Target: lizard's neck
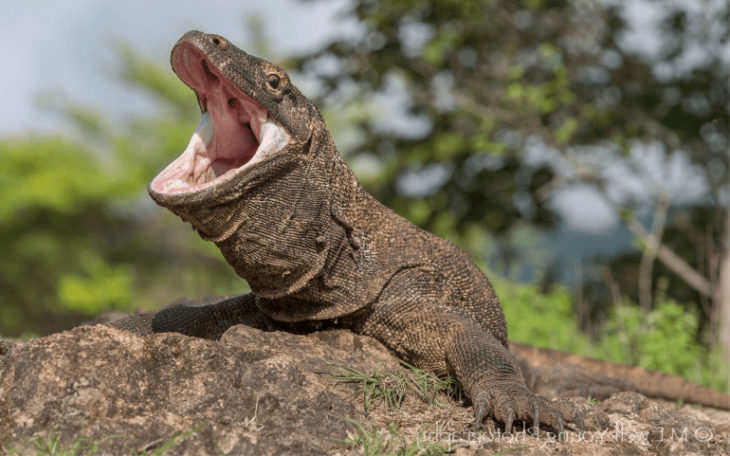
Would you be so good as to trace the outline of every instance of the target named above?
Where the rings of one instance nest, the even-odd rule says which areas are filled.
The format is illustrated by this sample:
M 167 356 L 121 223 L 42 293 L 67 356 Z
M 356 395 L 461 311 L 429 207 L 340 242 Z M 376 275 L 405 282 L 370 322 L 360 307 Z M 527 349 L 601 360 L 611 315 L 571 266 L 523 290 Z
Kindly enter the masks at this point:
M 354 312 L 370 303 L 395 271 L 389 269 L 389 262 L 378 256 L 378 242 L 390 242 L 388 226 L 383 222 L 394 215 L 367 193 L 339 155 L 325 128 L 312 137 L 308 153 L 280 160 L 274 160 L 252 170 L 240 187 L 240 196 L 222 198 L 214 205 L 190 205 L 169 208 L 192 225 L 204 239 L 215 242 L 239 276 L 248 281 L 254 293 L 260 297 L 259 305 L 265 313 L 276 319 L 292 321 L 334 318 Z M 371 230 L 378 227 L 381 237 L 373 236 Z M 405 233 L 396 233 L 391 236 L 397 238 Z
M 346 229 L 333 221 L 332 209 L 346 207 L 351 196 L 359 187 L 359 183 L 341 159 L 326 129 L 316 131 L 308 145 L 308 151 L 291 154 L 253 169 L 236 191 L 238 196 L 221 198 L 216 204 L 193 204 L 168 208 L 190 223 L 204 239 L 215 242 L 228 262 L 233 266 L 238 275 L 247 280 L 256 294 L 264 298 L 275 299 L 301 292 L 316 277 L 327 282 L 327 268 L 341 268 L 346 260 L 340 257 Z

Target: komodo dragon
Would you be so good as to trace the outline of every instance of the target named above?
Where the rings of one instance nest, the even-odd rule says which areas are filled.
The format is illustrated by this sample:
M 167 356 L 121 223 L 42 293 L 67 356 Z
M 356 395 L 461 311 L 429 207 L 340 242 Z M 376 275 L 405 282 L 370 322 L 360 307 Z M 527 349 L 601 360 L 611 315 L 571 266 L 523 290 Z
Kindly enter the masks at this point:
M 221 36 L 191 30 L 179 39 L 171 53 L 172 70 L 196 93 L 202 119 L 184 152 L 152 180 L 148 190 L 153 199 L 191 224 L 201 237 L 215 243 L 240 277 L 249 281 L 252 294 L 206 300 L 199 306 L 180 305 L 111 322 L 112 326 L 142 333 L 173 331 L 200 337 L 219 338 L 225 329 L 239 322 L 261 327 L 274 323 L 323 322 L 376 338 L 399 357 L 422 368 L 442 374 L 454 374 L 473 405 L 477 427 L 487 415 L 499 421 L 508 432 L 516 420 L 563 431 L 564 419 L 582 429 L 582 417 L 562 400 L 551 402 L 529 390 L 518 362 L 509 351 L 505 319 L 494 289 L 484 274 L 455 245 L 417 227 L 384 206 L 367 193 L 339 155 L 318 109 L 292 84 L 287 74 L 278 66 L 243 52 Z M 663 374 L 651 373 L 638 386 L 673 382 L 677 390 L 667 395 L 719 407 L 730 407 L 729 396 Z M 627 381 L 590 377 L 588 386 L 566 387 L 567 391 L 599 396 L 632 387 Z M 528 359 L 566 360 L 568 355 L 516 345 L 518 352 Z M 631 373 L 618 367 L 604 363 L 610 372 Z

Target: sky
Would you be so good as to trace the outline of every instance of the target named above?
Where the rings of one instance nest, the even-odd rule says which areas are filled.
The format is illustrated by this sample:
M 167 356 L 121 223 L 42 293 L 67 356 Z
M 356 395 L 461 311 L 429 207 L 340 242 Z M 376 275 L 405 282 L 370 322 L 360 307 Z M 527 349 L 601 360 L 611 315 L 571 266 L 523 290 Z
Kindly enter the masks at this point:
M 4 97 L 0 110 L 0 136 L 22 135 L 31 132 L 63 132 L 65 120 L 38 102 L 51 94 L 61 94 L 79 104 L 96 108 L 119 119 L 154 108 L 152 102 L 120 81 L 116 45 L 122 41 L 146 57 L 168 66 L 170 47 L 190 28 L 220 34 L 246 50 L 251 35 L 246 29 L 246 18 L 253 14 L 258 15 L 265 27 L 268 45 L 274 53 L 287 54 L 312 49 L 338 34 L 357 33 L 357 26 L 337 16 L 348 4 L 348 0 L 237 0 L 178 1 L 174 0 L 128 0 L 124 1 L 84 0 L 14 2 L 12 8 L 1 8 L 0 51 L 4 57 L 0 79 Z M 616 214 L 591 191 L 574 190 L 555 197 L 555 205 L 571 228 L 588 232 L 600 232 L 617 223 Z M 636 0 L 627 11 L 635 25 L 635 31 L 626 37 L 627 42 L 634 43 L 645 53 L 655 52 L 650 33 L 646 33 L 662 12 L 656 8 L 648 8 L 646 0 Z M 380 98 L 385 111 L 399 99 L 392 93 Z M 647 156 L 655 163 L 666 162 L 668 155 L 660 153 Z M 397 126 L 398 114 L 384 117 Z M 570 211 L 571 207 L 589 208 L 587 217 L 586 210 Z
M 33 131 L 58 131 L 63 125 L 56 115 L 38 106 L 38 100 L 45 94 L 61 92 L 74 101 L 91 105 L 118 115 L 124 115 L 149 108 L 142 96 L 130 92 L 117 78 L 115 43 L 124 42 L 146 56 L 167 65 L 170 48 L 185 31 L 192 29 L 223 35 L 244 48 L 248 37 L 244 24 L 247 16 L 255 13 L 263 19 L 272 50 L 283 53 L 302 51 L 315 47 L 334 34 L 345 33 L 355 27 L 338 19 L 337 14 L 347 3 L 340 0 L 299 2 L 292 0 L 211 0 L 191 2 L 168 0 L 143 1 L 66 0 L 62 1 L 40 0 L 27 2 L 13 2 L 12 8 L 1 7 L 0 52 L 4 57 L 0 81 L 4 94 L 0 119 L 0 135 L 15 135 Z

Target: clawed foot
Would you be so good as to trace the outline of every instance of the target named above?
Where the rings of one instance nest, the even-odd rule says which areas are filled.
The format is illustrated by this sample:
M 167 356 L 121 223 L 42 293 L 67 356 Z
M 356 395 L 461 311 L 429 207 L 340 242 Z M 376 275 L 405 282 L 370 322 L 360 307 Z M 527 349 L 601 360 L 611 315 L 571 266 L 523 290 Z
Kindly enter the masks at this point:
M 524 421 L 534 435 L 541 429 L 548 429 L 557 433 L 560 439 L 564 438 L 565 425 L 566 421 L 574 426 L 581 434 L 584 430 L 584 423 L 582 413 L 574 408 L 571 404 L 565 401 L 551 402 L 540 396 L 535 395 L 523 384 L 516 382 L 507 382 L 499 384 L 490 384 L 483 388 L 478 389 L 474 401 L 475 421 L 474 425 L 476 430 L 480 429 L 485 417 L 490 417 L 503 424 L 505 433 L 511 433 L 515 422 Z

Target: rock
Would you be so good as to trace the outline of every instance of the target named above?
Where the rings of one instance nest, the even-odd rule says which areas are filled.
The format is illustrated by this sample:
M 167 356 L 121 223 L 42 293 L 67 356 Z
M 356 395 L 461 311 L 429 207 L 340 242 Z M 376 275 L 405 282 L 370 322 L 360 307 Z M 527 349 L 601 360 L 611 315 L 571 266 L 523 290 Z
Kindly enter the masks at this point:
M 101 326 L 87 326 L 18 344 L 10 354 L 7 365 L 0 370 L 0 448 L 33 449 L 28 437 L 55 433 L 66 446 L 82 435 L 99 442 L 99 454 L 121 454 L 161 447 L 178 433 L 192 432 L 185 438 L 179 437 L 166 454 L 361 454 L 360 447 L 342 440 L 363 438 L 363 432 L 377 431 L 392 450 L 402 445 L 435 445 L 465 455 L 483 451 L 488 454 L 519 448 L 519 454 L 728 454 L 730 413 L 665 406 L 635 393 L 617 393 L 598 406 L 583 399 L 572 399 L 575 406 L 583 411 L 589 431 L 581 436 L 571 430 L 562 443 L 543 430 L 537 437 L 518 429 L 511 435 L 504 435 L 491 423 L 480 433 L 470 433 L 472 409 L 442 394 L 436 398 L 441 405 L 425 403 L 409 389 L 400 408 L 390 409 L 376 403 L 366 412 L 361 385 L 337 380 L 338 366 L 370 374 L 376 370 L 411 376 L 378 341 L 342 330 L 327 330 L 303 335 L 280 332 L 265 332 L 245 326 L 232 327 L 216 342 L 171 333 L 140 336 Z

